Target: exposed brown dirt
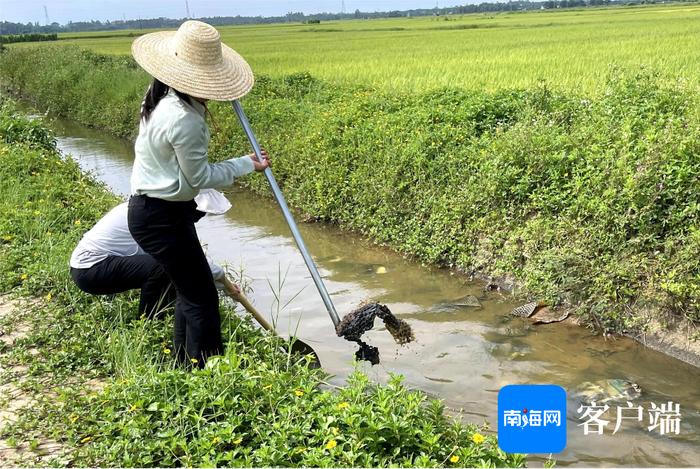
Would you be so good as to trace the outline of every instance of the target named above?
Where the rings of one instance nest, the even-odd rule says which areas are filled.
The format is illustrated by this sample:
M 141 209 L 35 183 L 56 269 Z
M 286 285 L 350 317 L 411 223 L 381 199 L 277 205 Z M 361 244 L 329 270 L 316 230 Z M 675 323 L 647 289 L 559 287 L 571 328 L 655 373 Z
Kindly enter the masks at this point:
M 22 389 L 21 384 L 28 371 L 27 367 L 23 365 L 10 365 L 3 367 L 0 361 L 0 377 L 3 381 L 0 385 L 0 430 L 16 421 L 20 411 L 35 402 L 34 396 Z M 57 442 L 46 439 L 40 441 L 37 447 L 31 448 L 25 442 L 14 446 L 5 440 L 0 440 L 0 467 L 18 467 L 35 464 L 59 453 L 62 448 Z M 4 329 L 0 329 L 0 342 L 10 348 L 14 345 L 16 341 L 27 336 L 31 330 L 28 325 L 19 320 Z M 37 301 L 19 300 L 12 299 L 7 296 L 0 296 L 0 321 L 11 317 L 21 308 L 36 305 Z
M 663 322 L 649 313 L 646 317 L 646 323 L 642 332 L 627 335 L 652 349 L 658 351 L 700 368 L 700 328 L 697 324 L 693 324 L 686 320 L 667 320 Z
M 653 350 L 675 358 L 700 369 L 700 326 L 684 319 L 675 319 L 669 316 L 663 322 L 658 317 L 663 315 L 658 311 L 643 311 L 637 313 L 640 317 L 643 324 L 637 332 L 629 332 L 624 335 L 633 339 Z M 572 315 L 565 321 L 583 327 L 581 323 Z

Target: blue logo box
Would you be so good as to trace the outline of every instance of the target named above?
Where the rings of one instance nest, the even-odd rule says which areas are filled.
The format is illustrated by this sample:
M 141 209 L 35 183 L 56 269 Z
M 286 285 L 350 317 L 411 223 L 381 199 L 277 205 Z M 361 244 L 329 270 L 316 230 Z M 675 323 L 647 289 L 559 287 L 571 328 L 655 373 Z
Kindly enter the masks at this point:
M 566 446 L 566 392 L 562 387 L 554 385 L 509 385 L 500 389 L 498 396 L 498 439 L 499 447 L 504 451 L 510 453 L 558 453 L 564 450 Z

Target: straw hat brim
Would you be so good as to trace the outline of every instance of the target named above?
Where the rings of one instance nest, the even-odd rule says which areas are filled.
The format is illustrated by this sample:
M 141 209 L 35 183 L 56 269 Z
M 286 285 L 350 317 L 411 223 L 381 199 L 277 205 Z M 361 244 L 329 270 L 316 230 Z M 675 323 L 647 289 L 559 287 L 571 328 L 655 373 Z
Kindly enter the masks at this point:
M 215 65 L 206 65 L 194 64 L 178 57 L 172 50 L 171 44 L 176 31 L 165 31 L 147 34 L 139 37 L 132 43 L 132 54 L 137 63 L 148 73 L 170 87 L 194 97 L 219 101 L 228 101 L 240 98 L 248 93 L 253 86 L 254 80 L 253 72 L 247 62 L 237 52 L 222 43 L 222 61 Z

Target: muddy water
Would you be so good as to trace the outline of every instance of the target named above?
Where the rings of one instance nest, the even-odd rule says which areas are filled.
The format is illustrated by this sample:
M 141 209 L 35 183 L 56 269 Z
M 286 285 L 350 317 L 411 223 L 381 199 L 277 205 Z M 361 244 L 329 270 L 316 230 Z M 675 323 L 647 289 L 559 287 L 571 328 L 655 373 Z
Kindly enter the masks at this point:
M 648 349 L 628 339 L 606 340 L 578 327 L 562 324 L 530 326 L 526 320 L 507 316 L 515 304 L 512 299 L 497 292 L 484 293 L 482 284 L 468 282 L 444 270 L 419 265 L 363 239 L 323 224 L 301 225 L 300 229 L 320 269 L 341 317 L 366 299 L 388 304 L 393 312 L 412 324 L 417 341 L 399 348 L 387 332 L 377 327 L 362 337 L 379 348 L 383 360 L 379 366 L 360 365 L 374 380 L 385 381 L 389 372 L 404 374 L 407 384 L 444 400 L 449 409 L 462 413 L 467 420 L 497 426 L 497 392 L 502 385 L 522 383 L 554 383 L 571 390 L 582 382 L 613 378 L 627 379 L 638 383 L 644 392 L 638 402 L 649 409 L 649 402 L 664 403 L 670 400 L 680 404 L 682 417 L 680 435 L 665 436 L 647 430 L 648 422 L 624 422 L 621 430 L 612 436 L 616 418 L 616 406 L 607 415 L 609 422 L 604 435 L 584 435 L 573 399 L 568 402 L 569 425 L 567 450 L 555 456 L 561 466 L 700 466 L 700 370 Z M 352 371 L 355 345 L 338 338 L 281 215 L 272 202 L 234 187 L 227 193 L 234 207 L 225 215 L 204 218 L 197 226 L 202 240 L 214 260 L 244 271 L 254 291 L 249 295 L 262 313 L 269 315 L 283 334 L 292 331 L 316 349 L 326 370 L 334 374 L 338 384 Z M 60 147 L 120 194 L 127 194 L 133 154 L 131 145 L 66 121 L 54 122 Z M 479 297 L 482 307 L 453 306 L 454 301 L 467 295 Z M 531 465 L 538 465 L 542 458 L 531 457 Z

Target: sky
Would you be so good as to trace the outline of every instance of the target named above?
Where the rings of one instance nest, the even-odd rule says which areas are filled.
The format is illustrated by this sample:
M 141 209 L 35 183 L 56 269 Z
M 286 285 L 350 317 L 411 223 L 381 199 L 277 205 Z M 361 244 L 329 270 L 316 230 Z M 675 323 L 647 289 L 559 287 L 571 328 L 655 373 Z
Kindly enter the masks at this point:
M 185 0 L 104 0 L 100 1 L 82 0 L 0 0 L 0 21 L 21 22 L 38 22 L 45 25 L 44 5 L 46 6 L 50 22 L 66 23 L 70 21 L 135 19 L 160 17 L 181 18 L 186 16 Z M 340 12 L 343 0 L 277 0 L 255 1 L 225 0 L 188 0 L 191 17 L 222 16 L 279 16 L 291 11 L 301 11 L 305 13 L 332 12 Z M 356 10 L 369 11 L 403 10 L 417 8 L 432 8 L 436 6 L 436 0 L 381 0 L 377 1 L 357 0 L 344 0 L 346 12 L 352 12 Z M 437 4 L 441 7 L 471 2 L 457 0 L 453 1 L 437 0 Z

